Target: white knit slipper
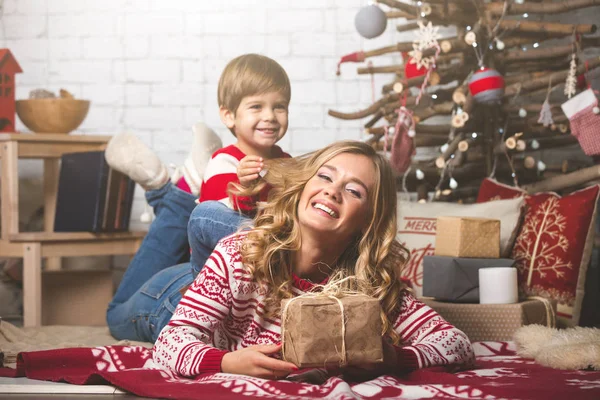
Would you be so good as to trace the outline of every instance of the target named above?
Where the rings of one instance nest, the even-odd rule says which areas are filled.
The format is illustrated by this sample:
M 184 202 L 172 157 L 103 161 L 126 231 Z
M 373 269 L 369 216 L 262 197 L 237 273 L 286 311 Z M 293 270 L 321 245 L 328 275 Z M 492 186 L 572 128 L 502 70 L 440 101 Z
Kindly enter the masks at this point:
M 215 132 L 205 124 L 200 122 L 196 124 L 192 127 L 193 135 L 193 140 L 190 152 L 183 164 L 179 169 L 174 176 L 173 183 L 178 177 L 183 176 L 188 184 L 194 195 L 198 196 L 203 179 L 206 166 L 212 155 L 215 151 L 222 147 L 222 142 Z
M 169 175 L 166 167 L 154 152 L 144 144 L 141 140 L 131 133 L 121 133 L 114 136 L 109 142 L 105 151 L 105 159 L 110 167 L 128 176 L 134 181 L 139 184 L 146 190 L 153 190 L 158 189 L 165 185 L 169 180 Z

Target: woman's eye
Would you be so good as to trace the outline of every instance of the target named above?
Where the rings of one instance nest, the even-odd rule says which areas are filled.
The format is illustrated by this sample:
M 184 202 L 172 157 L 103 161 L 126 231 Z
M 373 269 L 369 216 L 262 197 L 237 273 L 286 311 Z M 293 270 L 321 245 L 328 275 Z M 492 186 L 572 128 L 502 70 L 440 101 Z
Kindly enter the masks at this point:
M 260 105 L 252 105 L 251 108 L 254 109 L 260 109 Z
M 349 188 L 349 189 L 346 190 L 349 192 L 355 197 L 360 199 L 362 196 L 360 192 L 354 189 Z
M 324 174 L 319 174 L 318 177 L 320 178 L 331 182 L 331 178 L 328 176 Z

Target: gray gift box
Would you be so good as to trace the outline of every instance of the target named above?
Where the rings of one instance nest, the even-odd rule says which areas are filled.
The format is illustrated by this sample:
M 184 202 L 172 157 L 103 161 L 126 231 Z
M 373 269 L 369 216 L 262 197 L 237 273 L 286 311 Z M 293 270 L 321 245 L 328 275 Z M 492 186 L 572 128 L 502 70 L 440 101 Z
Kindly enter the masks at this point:
M 425 256 L 423 259 L 423 296 L 428 297 L 432 297 L 438 300 L 444 301 L 464 303 L 479 303 L 479 269 L 483 268 L 504 267 L 512 267 L 515 261 L 511 259 L 491 258 L 462 258 L 439 256 Z

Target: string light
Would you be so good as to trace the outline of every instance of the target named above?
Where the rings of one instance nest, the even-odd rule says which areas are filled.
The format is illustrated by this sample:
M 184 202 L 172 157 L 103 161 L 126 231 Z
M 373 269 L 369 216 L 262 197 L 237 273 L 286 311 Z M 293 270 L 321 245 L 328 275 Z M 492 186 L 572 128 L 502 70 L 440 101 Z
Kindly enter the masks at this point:
M 537 150 L 540 146 L 540 143 L 536 140 L 535 139 L 533 140 L 532 141 L 530 145 L 533 150 Z
M 546 169 L 546 165 L 543 161 L 539 160 L 541 161 L 538 161 L 537 166 L 538 171 L 544 171 Z
M 443 153 L 448 149 L 449 145 L 447 143 L 445 144 L 444 145 L 440 147 L 440 151 Z
M 528 18 L 529 14 L 528 16 L 528 13 L 524 13 L 523 16 L 523 18 Z
M 423 180 L 425 177 L 425 175 L 423 171 L 419 169 L 418 168 L 415 172 L 416 178 L 419 180 Z
M 538 44 L 537 42 L 533 44 L 533 46 L 534 48 L 538 48 L 539 46 L 539 42 Z
M 468 31 L 470 31 L 472 29 L 471 26 L 467 26 L 466 29 Z
M 452 189 L 456 189 L 458 187 L 458 183 L 454 178 L 450 178 L 449 185 L 450 188 Z
M 438 98 L 437 94 L 432 94 L 431 98 L 432 96 L 432 99 L 437 99 Z

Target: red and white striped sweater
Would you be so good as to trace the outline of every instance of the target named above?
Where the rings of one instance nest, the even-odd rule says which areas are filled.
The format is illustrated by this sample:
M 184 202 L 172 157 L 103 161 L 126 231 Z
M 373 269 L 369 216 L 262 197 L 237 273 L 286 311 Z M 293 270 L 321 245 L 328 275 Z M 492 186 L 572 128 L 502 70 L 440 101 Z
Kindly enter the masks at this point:
M 234 145 L 230 145 L 218 150 L 213 154 L 206 167 L 200 191 L 199 202 L 211 200 L 218 201 L 235 210 L 239 210 L 248 215 L 252 215 L 254 213 L 257 201 L 266 201 L 269 189 L 265 188 L 257 197 L 229 196 L 228 191 L 228 187 L 230 182 L 239 183 L 237 175 L 237 169 L 241 161 L 247 155 Z M 278 146 L 273 146 L 273 150 L 274 158 L 288 158 L 291 156 L 286 153 Z
M 243 266 L 239 249 L 245 234 L 239 233 L 227 237 L 220 241 L 204 267 L 179 303 L 169 323 L 161 332 L 154 347 L 154 363 L 181 376 L 192 377 L 205 373 L 220 372 L 222 357 L 228 352 L 254 345 L 280 343 L 280 318 L 265 318 L 263 305 L 266 295 Z M 466 335 L 447 322 L 433 310 L 407 293 L 402 298 L 394 328 L 401 338 L 402 345 L 396 348 L 398 363 L 398 373 L 435 365 L 471 363 L 474 359 L 473 351 Z M 294 277 L 294 292 L 299 295 L 313 285 L 307 281 Z

